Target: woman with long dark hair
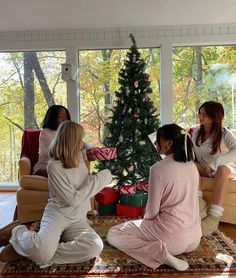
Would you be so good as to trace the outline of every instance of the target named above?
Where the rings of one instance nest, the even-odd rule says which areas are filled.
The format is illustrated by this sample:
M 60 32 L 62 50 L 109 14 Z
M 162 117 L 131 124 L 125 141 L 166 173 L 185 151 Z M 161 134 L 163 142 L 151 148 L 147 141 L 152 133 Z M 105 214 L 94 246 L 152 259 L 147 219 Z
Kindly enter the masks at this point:
M 70 114 L 67 108 L 61 105 L 53 105 L 48 108 L 48 109 L 44 118 L 43 121 L 42 129 L 39 136 L 39 156 L 38 161 L 34 166 L 33 170 L 33 174 L 47 177 L 48 175 L 47 170 L 47 166 L 49 158 L 48 151 L 49 153 L 49 146 L 56 134 L 56 132 L 61 122 L 71 119 Z
M 200 125 L 194 128 L 192 135 L 192 139 L 197 159 L 196 165 L 201 176 L 210 177 L 214 178 L 214 186 L 210 205 L 208 210 L 202 214 L 202 231 L 203 235 L 208 236 L 212 234 L 217 229 L 219 222 L 224 210 L 223 205 L 228 189 L 228 180 L 236 176 L 236 165 L 232 162 L 236 160 L 236 140 L 231 131 L 222 125 L 224 114 L 224 109 L 221 103 L 214 101 L 207 101 L 200 106 L 198 114 Z M 201 210 L 208 207 L 202 197 L 201 188 L 199 192 Z

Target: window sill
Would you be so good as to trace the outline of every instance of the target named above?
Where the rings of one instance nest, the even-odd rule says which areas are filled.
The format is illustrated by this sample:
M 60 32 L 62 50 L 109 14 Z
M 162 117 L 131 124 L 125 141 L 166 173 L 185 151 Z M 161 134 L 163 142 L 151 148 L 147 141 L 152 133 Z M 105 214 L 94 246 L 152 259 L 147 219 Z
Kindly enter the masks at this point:
M 19 187 L 19 183 L 17 182 L 4 182 L 0 183 L 0 192 L 2 191 L 6 191 L 8 192 L 13 191 L 17 191 L 17 190 Z

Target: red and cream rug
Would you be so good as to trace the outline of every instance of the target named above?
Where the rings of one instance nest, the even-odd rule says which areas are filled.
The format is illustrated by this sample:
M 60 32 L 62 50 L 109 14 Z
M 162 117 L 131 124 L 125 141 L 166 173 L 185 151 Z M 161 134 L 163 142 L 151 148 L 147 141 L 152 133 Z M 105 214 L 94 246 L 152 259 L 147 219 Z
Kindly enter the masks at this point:
M 86 277 L 101 277 L 104 275 L 124 277 L 139 276 L 153 277 L 182 274 L 164 265 L 156 270 L 151 269 L 109 245 L 106 240 L 106 236 L 108 228 L 115 225 L 130 219 L 114 216 L 96 216 L 91 218 L 94 228 L 104 241 L 104 249 L 99 258 L 82 264 L 56 265 L 51 266 L 45 269 L 41 269 L 29 260 L 23 259 L 6 265 L 1 272 L 0 277 Z M 193 253 L 184 254 L 178 257 L 188 260 L 190 267 L 183 275 L 207 275 L 205 274 L 219 275 L 236 274 L 236 247 L 234 243 L 220 232 L 218 231 L 210 237 L 202 238 L 200 246 Z

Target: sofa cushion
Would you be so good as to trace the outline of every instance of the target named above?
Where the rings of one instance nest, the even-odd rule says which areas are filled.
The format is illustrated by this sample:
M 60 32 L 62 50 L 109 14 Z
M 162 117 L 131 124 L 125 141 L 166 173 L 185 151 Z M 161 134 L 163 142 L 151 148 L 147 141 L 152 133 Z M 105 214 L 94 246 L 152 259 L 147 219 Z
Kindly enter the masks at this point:
M 27 189 L 31 189 L 37 191 L 48 191 L 48 180 L 46 177 L 35 175 L 23 175 L 25 176 L 21 176 L 19 180 L 20 187 Z
M 18 163 L 19 167 L 19 178 L 24 175 L 30 175 L 31 173 L 31 163 L 29 158 L 28 157 L 24 157 L 25 156 L 21 157 L 21 158 Z
M 214 180 L 213 178 L 205 177 L 201 177 L 201 187 L 202 191 L 212 191 L 213 189 L 214 184 Z M 236 194 L 236 179 L 231 179 L 230 181 L 229 179 L 228 191 L 229 193 L 231 192 L 235 192 Z

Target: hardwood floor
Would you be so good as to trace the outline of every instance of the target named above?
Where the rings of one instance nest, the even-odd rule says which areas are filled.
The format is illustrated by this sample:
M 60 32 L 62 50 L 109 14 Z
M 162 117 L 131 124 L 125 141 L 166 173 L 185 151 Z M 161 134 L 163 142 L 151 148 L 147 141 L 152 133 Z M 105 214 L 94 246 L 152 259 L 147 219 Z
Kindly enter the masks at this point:
M 15 192 L 0 192 L 0 228 L 4 227 L 6 225 L 12 221 L 14 214 L 16 203 L 16 196 Z
M 0 192 L 0 228 L 4 227 L 6 225 L 12 221 L 14 214 L 14 213 L 16 202 L 15 192 Z M 229 224 L 225 223 L 220 223 L 219 230 L 223 232 L 225 235 L 229 237 L 236 243 L 236 225 Z M 203 278 L 207 277 L 216 278 L 221 276 L 222 278 L 222 275 L 199 275 L 198 278 Z M 197 276 L 191 275 L 181 275 L 181 274 L 177 276 L 174 276 L 176 278 L 184 277 L 185 278 L 192 278 Z M 4 266 L 4 264 L 0 262 L 0 272 L 2 271 L 1 270 Z M 164 278 L 168 278 L 173 277 L 173 276 L 168 276 L 168 275 Z M 235 277 L 236 277 L 235 275 L 233 276 L 233 275 L 229 277 Z M 115 276 L 118 277 L 120 276 Z

